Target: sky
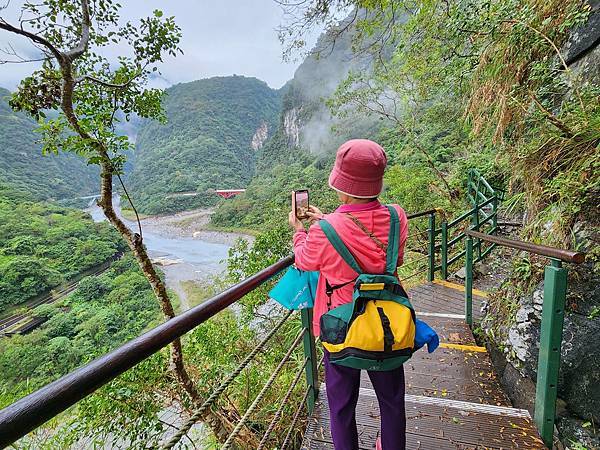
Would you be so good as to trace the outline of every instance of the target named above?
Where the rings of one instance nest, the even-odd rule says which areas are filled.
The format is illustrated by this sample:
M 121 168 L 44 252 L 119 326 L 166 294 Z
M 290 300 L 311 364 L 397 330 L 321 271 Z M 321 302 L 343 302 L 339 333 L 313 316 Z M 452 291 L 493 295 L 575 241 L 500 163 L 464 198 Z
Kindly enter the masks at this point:
M 273 88 L 279 88 L 292 77 L 300 61 L 282 62 L 282 48 L 275 29 L 283 22 L 283 13 L 275 0 L 122 0 L 121 18 L 125 20 L 132 20 L 151 15 L 153 10 L 159 9 L 169 16 L 175 16 L 176 23 L 182 28 L 183 37 L 180 45 L 185 54 L 167 59 L 160 69 L 163 79 L 154 81 L 155 87 L 166 87 L 170 85 L 214 76 L 241 75 L 259 78 Z M 0 65 L 0 86 L 14 91 L 20 80 L 35 69 L 34 63 Z M 31 46 L 27 39 L 0 30 L 0 49 L 11 46 L 24 55 L 31 55 Z M 18 15 L 23 1 L 11 0 L 7 9 L 0 10 L 0 16 L 10 23 L 17 23 Z M 307 39 L 309 49 L 315 42 L 321 30 L 315 30 Z M 108 57 L 116 57 L 118 49 L 102 49 Z M 1 7 L 8 0 L 0 0 Z

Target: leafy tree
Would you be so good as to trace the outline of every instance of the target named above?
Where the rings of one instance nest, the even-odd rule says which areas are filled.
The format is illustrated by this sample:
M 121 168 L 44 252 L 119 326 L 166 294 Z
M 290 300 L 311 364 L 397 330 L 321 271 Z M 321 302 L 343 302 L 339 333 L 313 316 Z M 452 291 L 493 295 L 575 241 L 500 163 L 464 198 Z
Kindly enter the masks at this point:
M 135 233 L 118 217 L 113 206 L 113 182 L 121 179 L 126 154 L 131 145 L 126 137 L 116 134 L 117 113 L 127 118 L 134 114 L 144 119 L 165 120 L 161 106 L 162 90 L 146 88 L 149 76 L 157 70 L 165 55 L 174 56 L 181 52 L 178 45 L 182 33 L 172 17 L 166 17 L 157 9 L 151 17 L 141 19 L 138 24 L 129 22 L 121 24 L 119 18 L 119 4 L 112 0 L 43 0 L 35 3 L 26 2 L 22 8 L 18 23 L 11 23 L 0 16 L 0 30 L 27 38 L 40 53 L 43 60 L 42 68 L 23 80 L 9 102 L 15 110 L 24 111 L 39 120 L 44 153 L 74 152 L 100 168 L 100 198 L 98 202 L 108 220 L 124 238 L 156 295 L 165 318 L 172 318 L 175 314 L 164 284 L 150 260 L 144 245 L 141 224 Z M 184 365 L 180 339 L 171 344 L 170 364 L 173 374 L 194 403 L 199 403 L 201 399 Z M 100 53 L 107 46 L 125 43 L 128 51 L 115 61 L 110 61 Z M 56 111 L 57 115 L 47 116 L 47 110 Z M 133 207 L 127 191 L 122 185 L 125 194 Z
M 86 277 L 79 282 L 77 288 L 78 294 L 83 300 L 87 301 L 91 301 L 96 300 L 106 294 L 109 288 L 104 279 L 100 277 Z

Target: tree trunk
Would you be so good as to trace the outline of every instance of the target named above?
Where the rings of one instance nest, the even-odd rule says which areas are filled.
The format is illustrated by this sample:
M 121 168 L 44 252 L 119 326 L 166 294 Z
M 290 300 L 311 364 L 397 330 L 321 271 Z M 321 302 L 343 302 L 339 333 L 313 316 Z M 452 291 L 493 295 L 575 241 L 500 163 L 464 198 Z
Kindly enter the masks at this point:
M 137 233 L 132 232 L 116 213 L 112 200 L 113 194 L 112 184 L 113 180 L 113 171 L 112 164 L 105 152 L 101 166 L 101 194 L 98 203 L 108 220 L 124 238 L 134 255 L 143 273 L 148 280 L 158 301 L 164 317 L 168 320 L 174 317 L 175 313 L 164 283 L 157 273 L 148 255 L 141 236 Z M 202 404 L 203 400 L 200 396 L 184 365 L 183 353 L 180 338 L 171 343 L 169 357 L 169 368 L 178 382 L 182 386 L 194 405 L 198 407 Z M 210 428 L 219 442 L 223 444 L 235 426 L 232 420 L 240 419 L 238 417 L 229 418 L 224 412 L 214 412 L 209 410 L 202 419 Z M 252 431 L 245 427 L 240 433 L 238 441 L 246 448 L 254 448 L 258 446 L 258 440 Z

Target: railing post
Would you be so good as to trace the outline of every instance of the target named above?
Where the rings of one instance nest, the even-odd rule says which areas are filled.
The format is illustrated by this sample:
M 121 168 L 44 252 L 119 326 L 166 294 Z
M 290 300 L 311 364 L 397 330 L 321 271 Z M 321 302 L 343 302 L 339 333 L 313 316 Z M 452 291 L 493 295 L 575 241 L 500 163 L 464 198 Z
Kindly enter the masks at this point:
M 560 357 L 563 327 L 567 282 L 567 270 L 563 268 L 561 261 L 553 259 L 551 264 L 545 267 L 543 304 L 536 390 L 535 415 L 535 420 L 542 438 L 548 448 L 552 448 L 557 394 L 557 388 L 560 364 Z
M 474 208 L 474 212 L 471 218 L 471 228 L 477 231 L 482 231 L 478 228 L 480 228 L 480 222 L 479 217 L 480 207 L 478 203 L 477 203 Z M 481 259 L 482 249 L 482 244 L 480 240 L 479 243 L 477 250 L 478 250 L 478 259 Z
M 494 199 L 492 205 L 492 212 L 493 216 L 492 220 L 491 229 L 493 230 L 494 234 L 497 234 L 498 213 L 498 197 L 495 193 L 494 195 Z
M 428 232 L 429 238 L 429 245 L 428 254 L 429 258 L 428 263 L 428 281 L 433 281 L 435 277 L 435 238 L 436 234 L 435 229 L 435 213 L 431 213 L 429 217 L 429 228 Z
M 471 327 L 473 322 L 472 317 L 472 299 L 473 277 L 473 239 L 471 236 L 467 236 L 466 241 L 465 271 L 465 320 L 467 324 Z
M 318 397 L 318 364 L 316 354 L 315 341 L 312 330 L 312 324 L 313 312 L 312 308 L 301 309 L 301 319 L 304 330 L 303 345 L 305 358 L 308 358 L 308 362 L 305 368 L 306 379 L 308 389 L 310 390 L 307 397 L 307 407 L 309 415 L 313 412 L 316 401 Z
M 448 255 L 448 224 L 445 220 L 441 225 L 441 279 L 446 280 L 448 276 L 448 269 L 447 265 Z

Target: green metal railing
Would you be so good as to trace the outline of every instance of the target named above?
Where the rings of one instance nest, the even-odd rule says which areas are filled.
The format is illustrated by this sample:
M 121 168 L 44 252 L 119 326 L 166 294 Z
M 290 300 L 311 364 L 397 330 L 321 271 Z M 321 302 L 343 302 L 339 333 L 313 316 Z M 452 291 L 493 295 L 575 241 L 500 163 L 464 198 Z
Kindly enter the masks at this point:
M 486 241 L 492 244 L 516 249 L 550 258 L 550 264 L 546 266 L 544 278 L 544 289 L 538 362 L 534 419 L 544 443 L 548 448 L 552 448 L 561 352 L 561 347 L 567 287 L 567 270 L 561 266 L 563 262 L 579 264 L 585 260 L 585 255 L 582 253 L 542 246 L 515 240 L 492 236 L 469 229 L 466 233 L 466 267 L 465 290 L 465 317 L 468 324 L 472 325 L 473 282 L 474 246 L 474 239 L 480 242 Z
M 436 272 L 440 271 L 440 277 L 444 280 L 448 278 L 450 267 L 466 258 L 466 249 L 462 247 L 467 229 L 472 229 L 492 235 L 498 231 L 498 209 L 500 201 L 504 198 L 503 191 L 493 188 L 477 170 L 471 168 L 467 183 L 467 197 L 473 207 L 450 221 L 444 220 L 440 225 L 439 229 L 435 229 L 435 217 L 431 215 L 429 242 L 430 268 L 429 281 L 433 281 Z M 495 244 L 489 245 L 486 249 L 481 241 L 474 246 L 477 253 L 476 262 L 484 259 L 494 248 Z M 439 265 L 437 264 L 436 251 L 440 250 Z M 439 234 L 440 242 L 435 242 Z
M 432 281 L 439 270 L 441 279 L 447 279 L 450 267 L 464 258 L 465 270 L 465 320 L 469 327 L 473 325 L 473 265 L 484 259 L 498 245 L 522 250 L 550 258 L 550 264 L 546 266 L 544 280 L 544 295 L 537 377 L 534 419 L 545 444 L 551 449 L 553 438 L 563 325 L 567 283 L 567 270 L 562 266 L 562 262 L 581 263 L 586 257 L 581 253 L 532 244 L 503 238 L 496 236 L 498 229 L 498 205 L 504 198 L 504 191 L 491 186 L 477 170 L 470 169 L 467 185 L 467 197 L 471 204 L 472 208 L 450 221 L 444 220 L 437 230 L 435 226 L 435 216 L 431 214 L 429 225 L 429 267 L 428 280 Z M 440 253 L 438 266 L 436 255 L 438 249 Z M 435 241 L 439 235 L 440 242 Z

